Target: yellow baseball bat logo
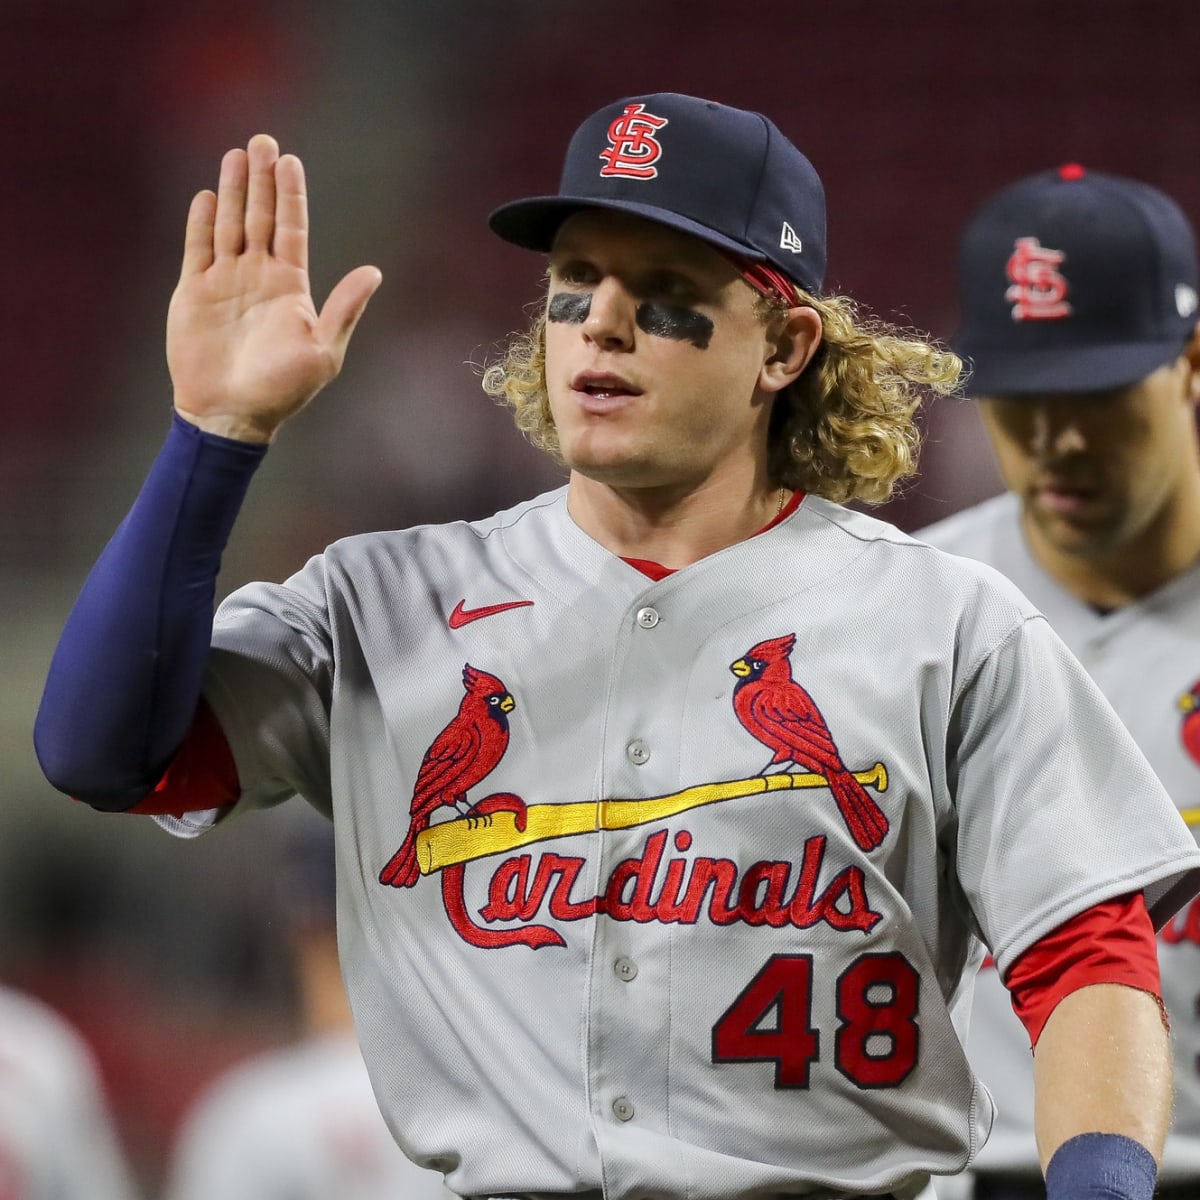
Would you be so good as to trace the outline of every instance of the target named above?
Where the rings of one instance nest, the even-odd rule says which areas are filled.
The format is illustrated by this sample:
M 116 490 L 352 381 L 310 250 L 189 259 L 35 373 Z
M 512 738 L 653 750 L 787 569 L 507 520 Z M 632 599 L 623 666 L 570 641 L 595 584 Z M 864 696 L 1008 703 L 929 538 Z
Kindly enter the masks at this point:
M 420 871 L 426 875 L 453 865 L 499 854 L 536 842 L 599 830 L 625 829 L 674 816 L 690 809 L 737 798 L 786 790 L 823 788 L 829 786 L 825 776 L 808 773 L 782 773 L 694 786 L 666 796 L 642 799 L 533 805 L 526 810 L 525 828 L 517 829 L 516 813 L 504 810 L 494 812 L 487 818 L 465 816 L 424 829 L 416 838 L 416 852 Z M 882 793 L 888 786 L 887 770 L 881 762 L 869 770 L 853 774 L 860 784 Z

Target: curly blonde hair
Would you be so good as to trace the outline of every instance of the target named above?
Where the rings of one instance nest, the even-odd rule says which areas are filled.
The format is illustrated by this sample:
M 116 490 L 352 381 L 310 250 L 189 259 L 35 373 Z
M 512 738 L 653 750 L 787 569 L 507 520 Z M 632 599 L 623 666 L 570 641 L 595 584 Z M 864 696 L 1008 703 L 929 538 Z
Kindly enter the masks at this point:
M 957 388 L 963 368 L 957 356 L 933 342 L 873 318 L 864 318 L 853 300 L 841 294 L 817 298 L 799 290 L 798 305 L 812 307 L 823 320 L 823 342 L 802 375 L 778 395 L 771 417 L 768 438 L 768 471 L 773 483 L 843 503 L 854 500 L 876 505 L 889 500 L 898 481 L 916 474 L 920 434 L 915 415 L 926 393 L 949 394 Z M 500 359 L 484 368 L 483 388 L 492 398 L 512 408 L 517 428 L 537 447 L 563 462 L 550 409 L 545 377 L 545 314 L 542 306 L 527 331 L 511 335 Z M 758 297 L 759 318 L 768 326 L 788 311 L 782 301 Z

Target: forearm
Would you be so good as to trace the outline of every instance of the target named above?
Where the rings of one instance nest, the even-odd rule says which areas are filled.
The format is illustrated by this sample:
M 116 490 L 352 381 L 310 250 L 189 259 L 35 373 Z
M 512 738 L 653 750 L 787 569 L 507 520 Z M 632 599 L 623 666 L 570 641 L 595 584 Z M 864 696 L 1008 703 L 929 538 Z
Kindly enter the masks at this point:
M 54 786 L 101 809 L 129 808 L 154 786 L 188 729 L 198 704 L 211 634 L 214 596 L 221 556 L 244 495 L 265 448 L 212 438 L 177 418 L 135 504 L 91 572 L 70 615 L 52 661 L 35 728 L 35 745 L 45 774 Z
M 1044 1172 L 1056 1151 L 1071 1138 L 1086 1133 L 1120 1134 L 1141 1144 L 1159 1161 L 1170 1118 L 1172 1089 L 1169 1043 L 1158 1001 L 1148 993 L 1123 985 L 1099 984 L 1074 990 L 1058 1004 L 1042 1031 L 1035 1052 L 1035 1121 L 1040 1160 Z

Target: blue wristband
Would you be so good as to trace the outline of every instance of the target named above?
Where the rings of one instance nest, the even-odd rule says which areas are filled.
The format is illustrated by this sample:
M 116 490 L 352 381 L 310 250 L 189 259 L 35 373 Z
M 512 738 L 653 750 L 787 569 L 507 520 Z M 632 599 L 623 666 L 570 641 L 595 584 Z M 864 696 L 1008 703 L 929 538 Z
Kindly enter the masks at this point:
M 1046 1172 L 1046 1200 L 1152 1200 L 1157 1178 L 1156 1162 L 1149 1151 L 1136 1140 L 1118 1134 L 1086 1133 L 1071 1138 L 1060 1146 L 1051 1159 Z

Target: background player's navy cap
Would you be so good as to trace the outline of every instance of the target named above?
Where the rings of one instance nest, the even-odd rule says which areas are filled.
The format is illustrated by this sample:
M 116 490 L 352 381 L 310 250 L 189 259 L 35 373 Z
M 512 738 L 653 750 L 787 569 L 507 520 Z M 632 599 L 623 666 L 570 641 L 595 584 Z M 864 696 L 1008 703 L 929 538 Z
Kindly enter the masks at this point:
M 1107 390 L 1132 384 L 1179 355 L 1197 323 L 1197 257 L 1194 235 L 1184 214 L 1170 197 L 1147 184 L 1070 165 L 1023 178 L 995 194 L 965 228 L 959 255 L 961 325 L 951 347 L 973 367 L 967 390 L 973 394 L 1018 395 Z
M 752 261 L 767 262 L 811 293 L 820 290 L 826 263 L 824 191 L 815 169 L 770 120 L 759 114 L 684 95 L 662 93 L 618 100 L 588 117 L 575 132 L 567 150 L 558 194 L 519 200 L 497 208 L 488 219 L 491 229 L 510 243 L 547 252 L 565 218 L 584 208 L 614 209 L 632 213 L 685 232 Z

